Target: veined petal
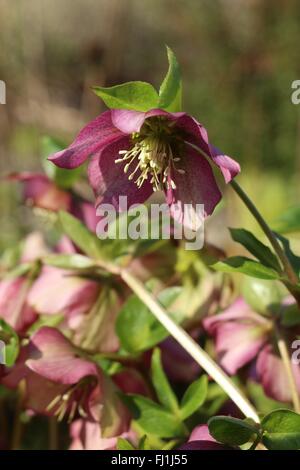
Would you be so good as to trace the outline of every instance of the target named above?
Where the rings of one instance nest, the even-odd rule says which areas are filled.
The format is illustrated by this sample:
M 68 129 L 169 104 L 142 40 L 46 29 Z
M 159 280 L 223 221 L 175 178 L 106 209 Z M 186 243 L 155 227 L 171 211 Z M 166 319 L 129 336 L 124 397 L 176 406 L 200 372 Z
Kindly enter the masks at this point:
M 75 384 L 85 377 L 90 376 L 98 376 L 98 370 L 95 364 L 79 357 L 76 349 L 68 339 L 63 336 L 64 335 L 54 328 L 47 327 L 43 327 L 32 336 L 30 344 L 31 348 L 29 359 L 25 362 L 28 368 L 45 378 L 52 381 L 67 385 Z
M 202 214 L 196 204 L 204 204 L 204 215 L 206 216 L 211 214 L 221 198 L 221 194 L 217 185 L 211 168 L 208 162 L 195 149 L 186 147 L 185 152 L 178 165 L 184 173 L 173 168 L 169 175 L 169 186 L 167 190 L 167 201 L 170 207 L 171 213 L 175 220 L 193 230 L 197 230 L 202 222 Z M 173 187 L 172 180 L 176 187 Z
M 114 126 L 111 116 L 111 111 L 106 111 L 95 119 L 82 129 L 72 144 L 66 149 L 50 156 L 47 158 L 60 167 L 70 169 L 75 168 L 84 163 L 87 158 L 91 156 L 104 147 L 122 136 L 122 132 Z
M 127 110 L 122 110 L 116 109 L 111 111 L 112 115 L 112 121 L 115 126 L 121 131 L 126 134 L 131 134 L 135 132 L 139 132 L 146 119 L 153 117 L 159 116 L 163 116 L 167 117 L 170 121 L 177 121 L 180 117 L 185 115 L 185 113 L 170 113 L 161 109 L 154 109 L 147 112 L 143 112 Z
M 238 298 L 224 313 L 215 315 L 204 319 L 203 324 L 204 328 L 215 338 L 216 344 L 216 350 L 220 359 L 221 365 L 226 369 L 228 373 L 233 374 L 240 368 L 253 359 L 264 345 L 268 337 L 268 328 L 269 324 L 267 320 L 251 311 L 250 307 L 246 304 L 242 298 Z
M 73 273 L 57 268 L 48 266 L 43 268 L 38 278 L 33 285 L 28 296 L 28 304 L 41 314 L 54 314 L 63 313 L 69 317 L 73 317 L 87 312 L 91 307 L 97 298 L 99 291 L 99 286 L 96 282 L 71 275 Z
M 209 140 L 207 130 L 191 116 L 185 114 L 185 115 L 179 118 L 176 123 L 176 127 L 186 133 L 186 140 L 191 143 L 199 147 L 220 169 L 224 177 L 226 183 L 230 182 L 240 171 L 240 166 L 237 162 L 227 155 L 226 155 L 210 143 Z
M 104 148 L 99 157 L 92 160 L 89 166 L 89 179 L 92 186 L 97 197 L 96 204 L 97 208 L 101 204 L 112 204 L 118 212 L 123 210 L 119 203 L 119 196 L 127 196 L 127 205 L 128 209 L 131 205 L 142 203 L 149 198 L 153 191 L 152 187 L 147 179 L 139 189 L 135 182 L 136 178 L 140 175 L 139 169 L 135 174 L 135 176 L 131 181 L 128 177 L 138 163 L 133 161 L 132 168 L 128 169 L 128 173 L 124 173 L 125 163 L 117 163 L 114 161 L 120 157 L 119 151 L 128 150 L 131 144 L 128 137 L 125 137 Z

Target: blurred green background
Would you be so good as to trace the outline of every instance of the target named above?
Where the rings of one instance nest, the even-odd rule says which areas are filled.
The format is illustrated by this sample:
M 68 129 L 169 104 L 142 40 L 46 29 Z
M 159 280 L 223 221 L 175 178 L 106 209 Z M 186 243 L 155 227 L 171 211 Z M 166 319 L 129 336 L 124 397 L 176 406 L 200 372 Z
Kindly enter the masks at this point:
M 243 172 L 239 180 L 271 223 L 285 208 L 299 203 L 300 137 L 300 107 L 291 103 L 291 83 L 300 77 L 299 43 L 300 35 L 300 15 L 299 0 L 36 0 L 0 0 L 0 78 L 7 83 L 7 105 L 0 105 L 0 141 L 1 175 L 14 171 L 40 169 L 40 138 L 46 134 L 65 138 L 69 143 L 80 128 L 104 109 L 100 101 L 89 89 L 94 85 L 107 86 L 130 80 L 146 80 L 158 86 L 166 72 L 167 64 L 164 44 L 171 45 L 182 67 L 184 83 L 184 108 L 207 127 L 212 142 L 241 163 Z M 29 211 L 20 205 L 20 188 L 11 183 L 1 182 L 0 197 L 0 249 L 15 243 L 34 224 Z M 212 227 L 210 236 L 219 245 L 228 240 L 226 225 L 246 226 L 252 230 L 256 226 L 228 187 L 225 207 L 209 223 Z

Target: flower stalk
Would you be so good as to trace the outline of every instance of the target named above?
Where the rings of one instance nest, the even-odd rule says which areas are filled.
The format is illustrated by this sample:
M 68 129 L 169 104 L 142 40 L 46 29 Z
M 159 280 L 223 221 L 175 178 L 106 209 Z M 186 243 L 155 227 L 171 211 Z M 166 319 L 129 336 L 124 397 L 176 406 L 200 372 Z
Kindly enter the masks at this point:
M 252 405 L 228 376 L 211 358 L 188 334 L 185 330 L 174 322 L 163 307 L 159 304 L 152 294 L 147 290 L 141 282 L 137 279 L 126 269 L 121 269 L 120 274 L 123 280 L 131 289 L 143 302 L 157 319 L 166 329 L 170 334 L 213 379 L 227 394 L 247 418 L 250 418 L 259 424 L 259 418 L 257 413 Z

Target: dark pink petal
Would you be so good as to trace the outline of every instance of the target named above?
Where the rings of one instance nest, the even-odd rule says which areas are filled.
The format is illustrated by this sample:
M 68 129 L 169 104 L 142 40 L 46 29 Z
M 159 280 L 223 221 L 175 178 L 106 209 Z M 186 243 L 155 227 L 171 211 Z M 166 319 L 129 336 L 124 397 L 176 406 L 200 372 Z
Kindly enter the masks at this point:
M 84 359 L 79 356 L 76 349 L 68 339 L 63 336 L 58 330 L 48 327 L 43 327 L 32 336 L 30 344 L 31 348 L 29 359 L 26 361 L 26 365 L 33 371 L 45 378 L 54 382 L 67 385 L 78 383 L 83 378 L 89 376 L 98 376 L 98 370 L 95 364 Z
M 171 214 L 177 222 L 186 226 L 193 230 L 197 230 L 203 224 L 202 213 L 197 210 L 197 204 L 204 204 L 204 215 L 206 216 L 211 214 L 221 198 L 221 194 L 217 185 L 211 168 L 208 162 L 198 152 L 191 148 L 186 147 L 184 155 L 179 155 L 181 159 L 177 166 L 186 172 L 182 174 L 174 169 L 169 176 L 176 185 L 176 189 L 173 189 L 169 180 L 169 188 L 167 191 L 167 201 L 170 207 Z
M 292 402 L 292 398 L 289 385 L 289 381 L 287 376 L 286 371 L 280 356 L 275 353 L 271 345 L 267 345 L 260 353 L 256 365 L 256 369 L 259 381 L 261 382 L 267 396 L 279 401 L 287 403 Z M 298 391 L 300 394 L 300 367 L 296 364 L 292 364 L 292 368 Z
M 192 117 L 188 115 L 184 115 L 177 120 L 176 124 L 176 128 L 181 129 L 186 135 L 185 140 L 199 147 L 221 170 L 227 184 L 229 182 L 240 172 L 240 165 L 234 160 L 220 151 L 209 142 L 208 134 L 206 129 Z
M 122 133 L 114 125 L 111 118 L 111 111 L 106 111 L 95 119 L 82 129 L 72 144 L 66 149 L 50 156 L 49 159 L 59 167 L 70 169 L 75 168 L 84 163 L 87 158 L 98 152 L 104 147 L 122 136 Z
M 97 197 L 96 203 L 97 207 L 101 204 L 112 204 L 117 211 L 125 210 L 119 204 L 119 196 L 127 196 L 127 205 L 128 209 L 131 205 L 142 203 L 149 198 L 153 191 L 149 181 L 145 181 L 141 188 L 138 188 L 134 181 L 141 174 L 137 171 L 134 179 L 130 181 L 128 178 L 130 173 L 134 170 L 137 162 L 133 162 L 132 169 L 130 168 L 127 174 L 124 173 L 124 163 L 115 163 L 116 159 L 120 158 L 119 150 L 127 150 L 130 146 L 130 142 L 129 138 L 125 137 L 104 148 L 101 153 L 99 158 L 93 158 L 89 166 L 89 179 L 92 186 Z
M 197 378 L 200 372 L 201 368 L 194 360 L 173 338 L 169 337 L 160 344 L 162 355 L 162 360 L 164 368 L 169 378 L 177 382 L 186 382 L 190 383 Z

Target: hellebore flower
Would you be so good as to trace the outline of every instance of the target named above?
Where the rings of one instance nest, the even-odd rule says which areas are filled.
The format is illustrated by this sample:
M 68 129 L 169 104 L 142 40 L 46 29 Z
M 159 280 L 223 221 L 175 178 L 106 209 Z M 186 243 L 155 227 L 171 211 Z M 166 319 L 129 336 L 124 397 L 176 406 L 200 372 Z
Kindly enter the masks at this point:
M 14 277 L 8 276 L 3 278 L 0 283 L 0 318 L 2 318 L 19 333 L 24 332 L 37 318 L 37 314 L 28 301 L 29 294 L 33 280 L 31 276 L 21 275 L 23 276 Z M 48 253 L 48 251 L 41 236 L 38 232 L 34 232 L 25 239 L 20 258 L 20 263 L 33 263 L 40 257 Z
M 208 317 L 203 322 L 203 326 L 215 340 L 216 351 L 219 357 L 220 363 L 227 372 L 232 375 L 236 373 L 242 367 L 255 360 L 256 375 L 258 380 L 262 385 L 267 396 L 282 402 L 291 402 L 292 397 L 290 391 L 288 377 L 281 358 L 277 350 L 274 333 L 273 324 L 271 320 L 256 313 L 251 308 L 242 298 L 239 298 L 228 308 L 223 313 Z M 300 366 L 292 363 L 292 369 L 299 392 L 300 392 Z
M 44 174 L 28 172 L 24 172 L 20 173 L 14 173 L 9 175 L 8 178 L 13 181 L 19 181 L 24 184 L 23 193 L 23 199 L 35 207 L 52 211 L 63 210 L 68 210 L 71 203 L 71 195 L 67 192 L 59 188 Z
M 106 438 L 102 436 L 101 428 L 98 423 L 90 422 L 82 419 L 78 419 L 71 424 L 70 429 L 70 435 L 72 440 L 70 445 L 69 450 L 117 450 L 117 444 L 118 438 L 121 438 L 135 442 L 136 441 L 136 437 L 133 431 L 129 430 L 124 432 L 118 436 Z
M 128 429 L 128 413 L 116 395 L 114 384 L 102 372 L 95 363 L 88 359 L 83 358 L 79 350 L 61 333 L 57 329 L 49 327 L 42 327 L 32 336 L 28 345 L 22 352 L 15 369 L 2 379 L 2 383 L 10 387 L 15 387 L 20 380 L 25 379 L 27 396 L 25 401 L 28 408 L 39 413 L 54 414 L 61 420 L 67 415 L 70 422 L 77 417 L 82 417 L 85 421 L 102 425 L 103 437 L 112 437 L 120 434 Z
M 52 315 L 61 313 L 64 314 L 71 328 L 77 328 L 83 319 L 84 315 L 91 309 L 99 294 L 99 284 L 94 281 L 78 277 L 69 271 L 49 266 L 43 267 L 39 276 L 33 285 L 28 296 L 28 304 L 37 312 L 41 314 Z
M 5 279 L 0 282 L 0 318 L 3 319 L 18 332 L 22 332 L 36 320 L 37 316 L 33 308 L 28 303 L 27 299 L 29 287 L 29 281 L 24 277 L 17 277 L 19 278 Z
M 79 196 L 59 187 L 50 179 L 45 175 L 40 173 L 26 172 L 8 174 L 8 180 L 23 182 L 23 198 L 25 202 L 36 208 L 54 212 L 65 211 L 69 212 L 80 220 L 82 220 L 91 231 L 95 231 L 99 219 L 96 215 L 96 212 L 93 204 Z
M 206 158 L 190 145 L 195 145 L 208 155 L 209 159 L 218 166 L 227 183 L 241 170 L 238 163 L 218 150 L 210 144 L 206 129 L 193 118 L 185 113 L 172 113 L 159 109 L 143 112 L 115 109 L 105 112 L 83 128 L 72 144 L 65 150 L 53 154 L 49 159 L 59 167 L 71 169 L 81 165 L 88 157 L 92 157 L 89 167 L 89 179 L 96 196 L 96 206 L 106 203 L 112 204 L 118 211 L 123 211 L 118 197 L 127 196 L 127 205 L 145 202 L 154 191 L 163 190 L 172 215 L 174 219 L 195 230 L 195 221 L 192 215 L 196 209 L 196 204 L 204 204 L 205 215 L 210 215 L 221 198 L 221 194 L 216 183 L 211 167 Z M 189 213 L 185 215 L 185 205 L 189 205 Z

